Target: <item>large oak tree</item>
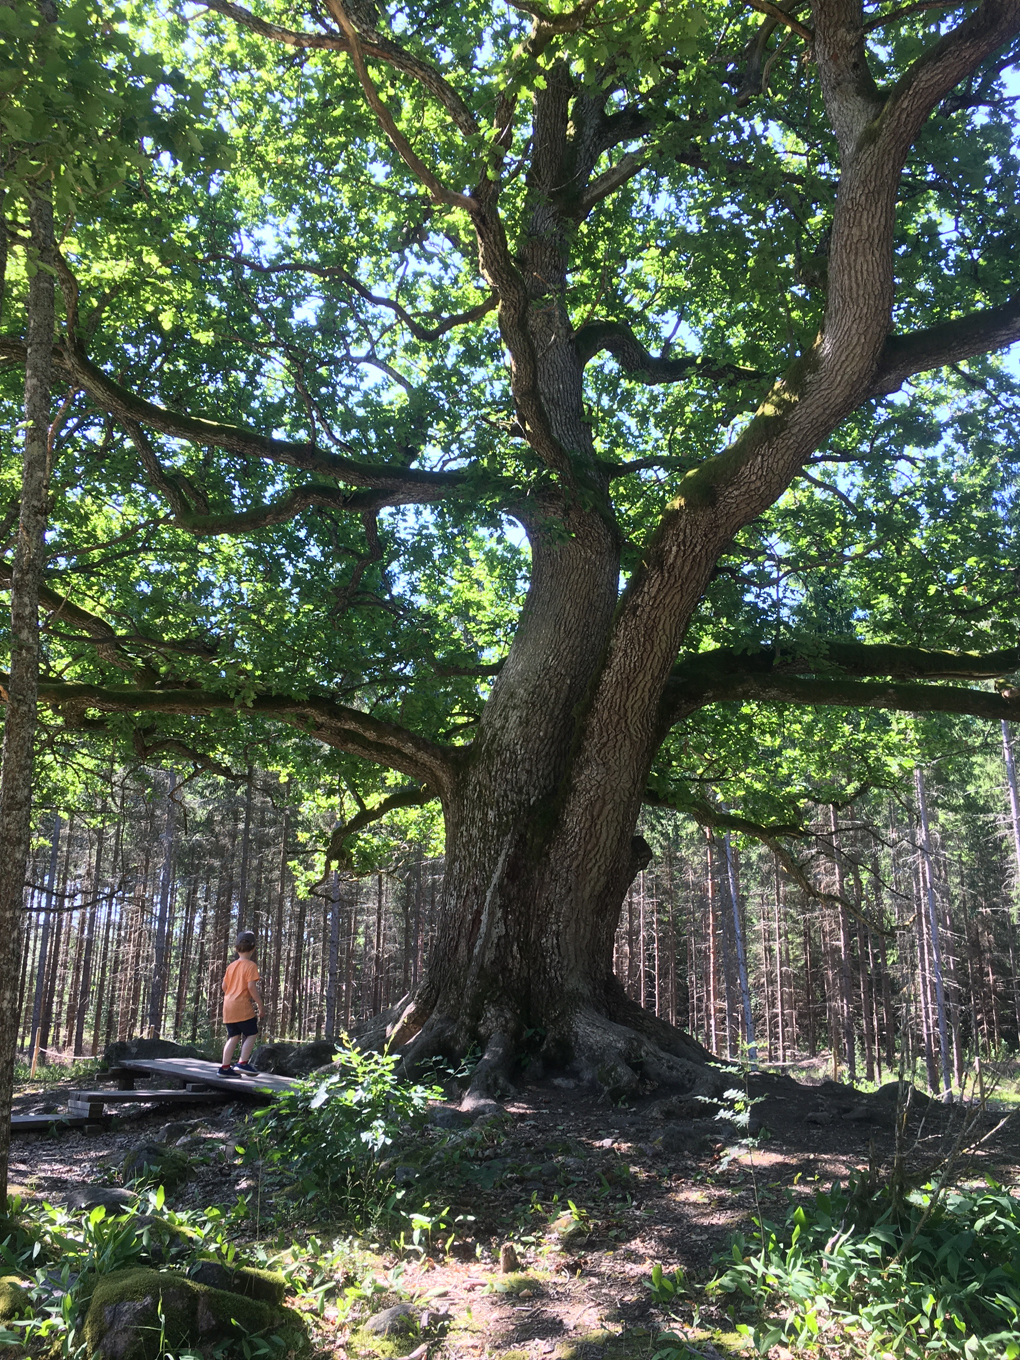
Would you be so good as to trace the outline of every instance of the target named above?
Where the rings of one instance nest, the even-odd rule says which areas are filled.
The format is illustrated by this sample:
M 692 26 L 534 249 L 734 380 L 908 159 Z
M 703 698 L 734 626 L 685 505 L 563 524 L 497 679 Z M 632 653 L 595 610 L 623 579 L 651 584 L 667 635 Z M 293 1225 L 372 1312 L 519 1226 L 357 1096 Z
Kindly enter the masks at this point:
M 710 714 L 765 713 L 774 705 L 1020 718 L 1009 675 L 1019 666 L 1012 460 L 1013 379 L 990 357 L 1020 337 L 1015 272 L 1017 169 L 1011 101 L 1003 84 L 1020 32 L 1020 2 L 862 5 L 849 0 L 644 5 L 621 0 L 402 3 L 208 0 L 161 20 L 141 10 L 131 19 L 137 43 L 164 63 L 168 85 L 203 84 L 208 107 L 181 136 L 195 154 L 229 140 L 231 163 L 185 167 L 165 153 L 65 226 L 59 270 L 64 313 L 52 360 L 65 400 L 47 582 L 49 669 L 39 696 L 68 726 L 128 733 L 142 755 L 169 750 L 208 762 L 246 727 L 251 741 L 332 747 L 363 804 L 333 841 L 389 808 L 438 799 L 446 826 L 446 868 L 440 927 L 422 985 L 381 1023 L 412 1060 L 481 1045 L 474 1094 L 498 1092 L 525 1045 L 621 1095 L 648 1080 L 700 1083 L 705 1050 L 627 1000 L 611 969 L 620 902 L 649 850 L 634 829 L 644 800 L 775 837 L 797 830 L 705 794 L 690 771 Z M 0 354 L 16 371 L 26 347 L 9 310 Z M 369 808 L 365 765 L 387 772 Z

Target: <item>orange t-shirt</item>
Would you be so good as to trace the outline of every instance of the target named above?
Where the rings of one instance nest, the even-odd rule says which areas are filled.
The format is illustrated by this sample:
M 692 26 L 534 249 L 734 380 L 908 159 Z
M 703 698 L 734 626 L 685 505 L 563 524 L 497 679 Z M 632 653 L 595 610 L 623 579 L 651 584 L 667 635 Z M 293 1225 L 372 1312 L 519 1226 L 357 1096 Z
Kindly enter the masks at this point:
M 253 1018 L 257 1012 L 253 999 L 257 999 L 257 994 L 250 989 L 260 976 L 257 965 L 249 959 L 239 958 L 228 965 L 223 978 L 222 989 L 224 994 L 223 1011 L 223 1020 L 227 1023 L 243 1021 Z

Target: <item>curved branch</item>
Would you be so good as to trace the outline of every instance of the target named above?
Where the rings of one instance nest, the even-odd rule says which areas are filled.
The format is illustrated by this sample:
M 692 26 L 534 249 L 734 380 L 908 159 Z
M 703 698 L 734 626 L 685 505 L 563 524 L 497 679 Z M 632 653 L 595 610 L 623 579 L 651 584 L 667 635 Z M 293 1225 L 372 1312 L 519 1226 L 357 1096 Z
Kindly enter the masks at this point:
M 701 704 L 731 701 L 781 703 L 849 708 L 873 708 L 907 712 L 940 712 L 976 717 L 993 721 L 1020 721 L 1020 687 L 998 692 L 898 681 L 866 681 L 851 679 L 811 678 L 774 672 L 762 675 L 738 671 L 711 684 L 700 686 L 680 683 L 673 692 L 688 707 L 696 689 Z M 672 721 L 666 713 L 667 725 Z
M 392 299 L 374 294 L 352 274 L 341 266 L 327 266 L 296 262 L 268 266 L 239 255 L 208 256 L 240 264 L 250 271 L 270 275 L 282 273 L 304 273 L 323 278 L 338 278 L 363 299 L 373 305 L 390 310 L 408 329 L 415 338 L 423 342 L 430 342 L 438 339 L 457 327 L 479 320 L 498 307 L 498 298 L 493 295 L 466 311 L 445 318 L 432 327 L 425 327 L 399 303 Z
M 121 670 L 132 673 L 152 684 L 157 677 L 148 667 L 140 668 L 137 662 L 125 650 L 113 627 L 106 620 L 75 604 L 67 597 L 42 584 L 39 590 L 40 602 L 51 612 L 46 627 L 56 618 L 63 618 L 77 625 L 96 646 L 97 654 L 105 661 Z M 12 583 L 13 565 L 6 560 L 0 558 L 0 589 L 9 589 Z
M 445 108 L 460 131 L 469 137 L 479 131 L 475 119 L 462 99 L 435 69 L 403 49 L 386 36 L 375 31 L 362 29 L 358 35 L 359 44 L 367 57 L 384 62 L 419 82 Z M 206 9 L 219 13 L 253 32 L 285 45 L 301 49 L 326 49 L 352 54 L 350 39 L 345 32 L 317 34 L 296 31 L 262 20 L 243 7 L 226 0 L 202 0 Z
M 955 363 L 1008 346 L 1020 339 L 1020 295 L 999 306 L 976 311 L 930 328 L 902 335 L 889 335 L 868 395 L 872 398 L 891 394 L 899 389 L 908 378 L 914 374 Z
M 379 491 L 413 494 L 422 491 L 424 500 L 433 500 L 437 492 L 443 494 L 460 490 L 465 481 L 464 473 L 389 467 L 384 464 L 368 464 L 324 452 L 311 442 L 295 442 L 269 437 L 249 429 L 169 410 L 136 395 L 113 380 L 76 348 L 61 346 L 54 351 L 54 365 L 75 378 L 99 409 L 107 411 L 129 426 L 146 426 L 173 437 L 235 453 L 243 457 L 256 457 Z M 0 358 L 24 365 L 26 348 L 21 340 L 6 336 L 0 337 Z M 369 507 L 357 506 L 360 512 Z
M 984 0 L 981 4 L 958 25 L 939 39 L 918 59 L 892 92 L 878 120 L 877 134 L 901 156 L 905 155 L 925 120 L 942 99 L 983 61 L 1020 32 L 1020 0 Z
M 476 199 L 445 186 L 430 168 L 422 161 L 399 128 L 386 106 L 368 72 L 363 48 L 358 28 L 348 14 L 343 0 L 326 0 L 327 6 L 346 36 L 351 59 L 366 100 L 391 144 L 412 173 L 428 190 L 436 202 L 463 209 L 473 215 L 479 211 L 479 205 Z M 477 125 L 468 113 L 470 123 L 463 130 L 471 137 L 479 131 Z
M 425 492 L 421 488 L 349 492 L 328 484 L 312 483 L 294 488 L 271 501 L 251 506 L 247 510 L 212 513 L 204 505 L 199 513 L 195 511 L 181 490 L 180 481 L 165 472 L 139 426 L 125 420 L 125 425 L 156 488 L 165 494 L 174 512 L 174 519 L 178 526 L 195 536 L 241 535 L 290 521 L 309 507 L 317 507 L 364 515 L 373 516 L 385 507 L 439 500 L 450 494 L 450 489 Z
M 371 808 L 364 807 L 351 819 L 333 830 L 327 850 L 324 874 L 328 874 L 332 865 L 350 867 L 350 856 L 344 851 L 345 842 L 354 834 L 399 808 L 425 805 L 435 799 L 436 795 L 425 786 L 398 790 Z
M 595 320 L 587 323 L 578 329 L 574 338 L 575 349 L 583 367 L 597 354 L 606 351 L 612 354 L 624 371 L 648 385 L 655 385 L 678 381 L 695 374 L 719 381 L 734 381 L 744 379 L 760 379 L 763 375 L 755 370 L 737 365 L 716 365 L 697 356 L 685 356 L 674 359 L 667 355 L 653 356 L 641 343 L 626 323 L 609 320 Z
M 219 711 L 231 711 L 275 719 L 299 729 L 323 743 L 425 782 L 442 798 L 449 793 L 463 748 L 446 748 L 408 730 L 323 697 L 296 698 L 263 693 L 250 696 L 212 692 L 198 688 L 148 689 L 96 685 L 47 680 L 40 683 L 40 702 L 59 710 L 81 713 L 91 710 L 115 713 L 165 713 L 199 717 Z M 0 701 L 7 702 L 8 677 L 0 673 Z
M 671 683 L 686 686 L 713 685 L 718 681 L 725 682 L 735 674 L 769 676 L 786 673 L 815 675 L 834 670 L 856 677 L 888 676 L 897 679 L 997 679 L 1020 668 L 1020 647 L 986 653 L 937 651 L 895 644 L 863 643 L 850 640 L 821 640 L 808 653 L 764 647 L 741 652 L 725 648 L 697 654 L 675 667 Z
M 813 31 L 807 26 L 801 23 L 779 5 L 769 0 L 746 0 L 750 7 L 778 23 L 809 42 L 815 37 Z

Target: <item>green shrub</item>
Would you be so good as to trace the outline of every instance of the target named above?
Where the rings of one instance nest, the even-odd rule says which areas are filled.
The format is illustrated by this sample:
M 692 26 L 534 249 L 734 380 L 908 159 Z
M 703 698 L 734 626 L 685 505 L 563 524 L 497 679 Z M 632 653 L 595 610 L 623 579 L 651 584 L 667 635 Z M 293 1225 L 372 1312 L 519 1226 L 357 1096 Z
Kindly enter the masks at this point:
M 330 1075 L 301 1082 L 255 1113 L 257 1132 L 253 1151 L 266 1162 L 283 1166 L 296 1175 L 300 1188 L 313 1202 L 327 1206 L 357 1228 L 382 1217 L 400 1199 L 390 1176 L 380 1168 L 383 1150 L 423 1119 L 429 1100 L 442 1097 L 440 1089 L 406 1082 L 397 1076 L 398 1056 L 386 1053 L 360 1052 L 345 1040 Z
M 711 1292 L 743 1296 L 761 1315 L 761 1323 L 738 1327 L 764 1355 L 776 1343 L 840 1342 L 852 1354 L 868 1355 L 891 1350 L 906 1359 L 937 1354 L 975 1360 L 1016 1360 L 1020 1355 L 1020 1201 L 991 1180 L 984 1189 L 933 1194 L 929 1186 L 896 1202 L 888 1190 L 862 1195 L 859 1184 L 815 1194 L 812 1204 L 792 1205 L 782 1228 L 763 1220 L 750 1239 L 736 1234 L 727 1267 L 709 1286 Z

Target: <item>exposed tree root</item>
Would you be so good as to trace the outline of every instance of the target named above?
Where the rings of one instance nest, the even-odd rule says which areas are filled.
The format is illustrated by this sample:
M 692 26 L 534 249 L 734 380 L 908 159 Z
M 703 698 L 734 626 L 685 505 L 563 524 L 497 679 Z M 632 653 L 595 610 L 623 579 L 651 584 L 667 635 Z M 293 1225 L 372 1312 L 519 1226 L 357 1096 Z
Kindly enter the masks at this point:
M 620 1100 L 658 1089 L 692 1098 L 719 1098 L 727 1082 L 713 1065 L 713 1055 L 692 1038 L 630 1000 L 615 979 L 608 989 L 606 1012 L 591 1006 L 581 1008 L 546 1036 L 539 1054 L 531 1054 L 533 1065 L 527 1069 L 529 1075 L 558 1070 L 604 1092 L 609 1099 Z M 420 997 L 407 997 L 362 1025 L 356 1039 L 363 1048 L 391 1047 L 401 1053 L 403 1074 L 413 1078 L 432 1059 L 461 1060 L 475 1042 L 482 1045 L 482 1056 L 475 1067 L 461 1107 L 472 1112 L 487 1109 L 512 1094 L 522 1071 L 524 1025 L 517 1016 L 487 1014 L 472 1028 L 461 1019 L 429 1008 Z

